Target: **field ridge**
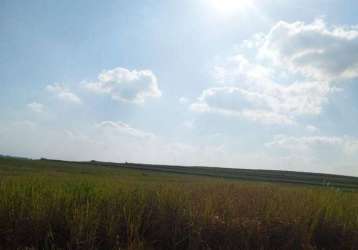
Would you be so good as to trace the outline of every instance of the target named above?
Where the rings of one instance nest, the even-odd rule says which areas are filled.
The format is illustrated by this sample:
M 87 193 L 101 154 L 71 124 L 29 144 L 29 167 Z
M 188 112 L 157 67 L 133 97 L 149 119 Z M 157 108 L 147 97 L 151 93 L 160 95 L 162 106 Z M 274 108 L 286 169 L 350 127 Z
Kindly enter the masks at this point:
M 319 173 L 302 172 L 294 171 L 251 169 L 233 168 L 229 168 L 197 166 L 164 165 L 158 164 L 128 163 L 103 162 L 101 161 L 67 161 L 48 159 L 42 159 L 42 161 L 46 161 L 59 162 L 73 164 L 82 164 L 103 167 L 119 167 L 142 170 L 164 172 L 211 177 L 243 180 L 252 181 L 275 182 L 286 183 L 310 185 L 323 186 L 348 189 L 358 189 L 358 177 L 342 175 Z

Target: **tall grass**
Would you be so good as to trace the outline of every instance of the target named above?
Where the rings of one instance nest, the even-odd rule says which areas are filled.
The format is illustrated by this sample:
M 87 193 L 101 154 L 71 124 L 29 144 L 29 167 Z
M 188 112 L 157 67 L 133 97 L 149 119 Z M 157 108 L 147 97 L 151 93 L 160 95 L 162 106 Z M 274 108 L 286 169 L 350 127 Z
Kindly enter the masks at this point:
M 110 177 L 81 175 L 63 176 L 35 175 L 37 176 L 13 176 L 0 178 L 0 249 L 160 249 L 320 249 L 358 249 L 358 193 L 307 187 L 280 185 L 198 180 L 198 182 L 178 182 L 174 184 L 165 181 L 163 176 L 163 182 L 145 181 L 127 181 L 125 176 Z

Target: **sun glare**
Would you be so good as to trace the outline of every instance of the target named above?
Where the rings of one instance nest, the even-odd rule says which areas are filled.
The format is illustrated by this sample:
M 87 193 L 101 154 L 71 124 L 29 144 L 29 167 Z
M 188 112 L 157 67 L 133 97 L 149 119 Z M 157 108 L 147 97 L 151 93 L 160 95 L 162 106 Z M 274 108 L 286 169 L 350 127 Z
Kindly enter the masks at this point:
M 248 8 L 252 4 L 252 0 L 209 0 L 211 7 L 215 9 L 217 11 L 223 14 L 232 14 L 239 11 L 242 11 Z

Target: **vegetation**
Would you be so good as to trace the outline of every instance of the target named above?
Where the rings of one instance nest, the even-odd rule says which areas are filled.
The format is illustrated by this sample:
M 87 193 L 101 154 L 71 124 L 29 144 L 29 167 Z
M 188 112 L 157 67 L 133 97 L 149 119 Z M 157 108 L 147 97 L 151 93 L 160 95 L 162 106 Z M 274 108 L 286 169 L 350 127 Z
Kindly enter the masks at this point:
M 358 249 L 358 193 L 352 189 L 348 190 L 326 187 L 246 181 L 233 179 L 215 178 L 202 175 L 193 175 L 139 168 L 109 166 L 98 162 L 83 163 L 50 161 L 45 160 L 35 161 L 21 159 L 1 158 L 0 166 L 0 249 L 129 249 L 216 249 Z

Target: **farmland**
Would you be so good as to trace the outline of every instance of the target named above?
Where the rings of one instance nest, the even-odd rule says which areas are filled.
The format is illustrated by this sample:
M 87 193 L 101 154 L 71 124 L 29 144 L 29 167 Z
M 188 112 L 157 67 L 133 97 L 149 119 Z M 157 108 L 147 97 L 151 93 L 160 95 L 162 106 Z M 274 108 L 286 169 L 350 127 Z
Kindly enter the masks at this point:
M 96 162 L 70 162 L 46 160 L 34 160 L 7 158 L 0 158 L 0 249 L 198 249 L 358 249 L 358 179 L 353 177 L 278 171 L 169 166 L 134 164 L 123 164 Z

